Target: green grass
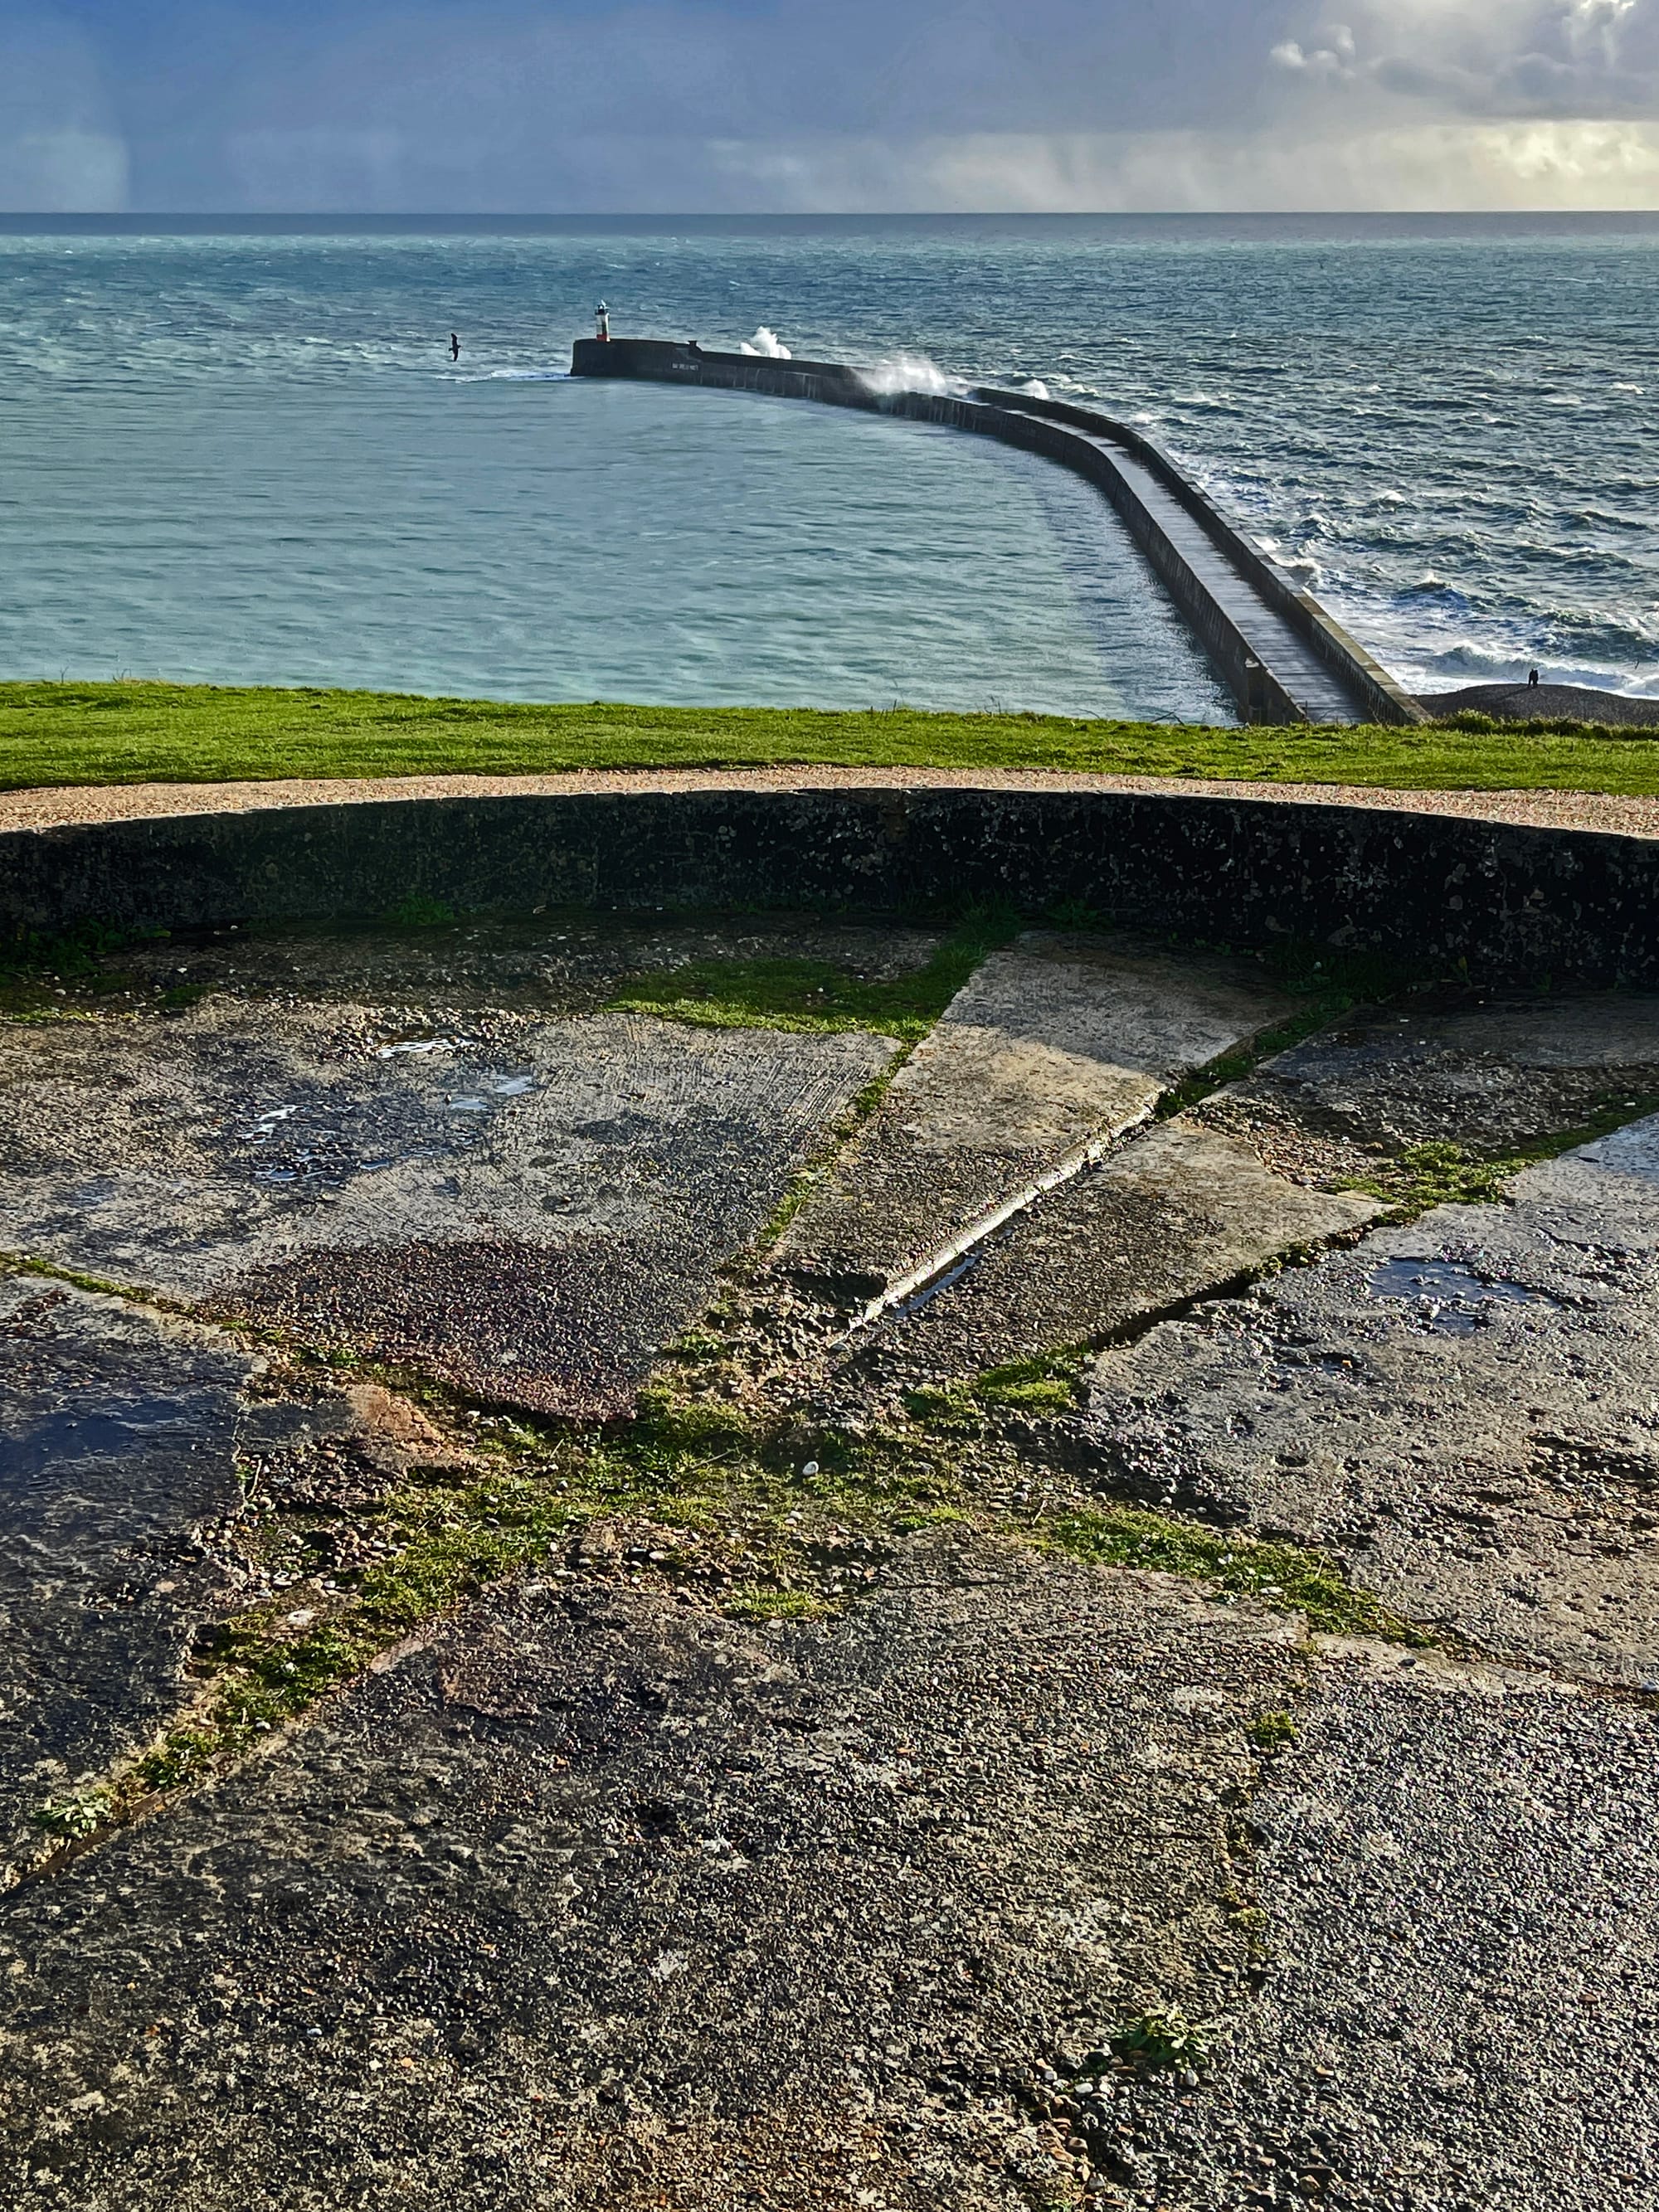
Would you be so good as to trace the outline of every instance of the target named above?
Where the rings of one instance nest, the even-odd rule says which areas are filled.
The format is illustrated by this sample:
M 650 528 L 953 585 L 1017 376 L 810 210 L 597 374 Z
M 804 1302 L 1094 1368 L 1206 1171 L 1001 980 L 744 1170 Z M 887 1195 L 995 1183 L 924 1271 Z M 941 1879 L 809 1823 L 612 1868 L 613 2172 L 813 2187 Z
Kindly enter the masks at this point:
M 611 1005 L 702 1026 L 811 1031 L 866 1030 L 913 1043 L 925 1036 L 988 952 L 1016 934 L 1019 925 L 1012 915 L 975 913 L 965 917 L 923 967 L 893 979 L 866 979 L 828 961 L 787 958 L 698 962 L 634 976 Z
M 643 766 L 714 767 L 772 763 L 1028 768 L 1455 789 L 1547 788 L 1642 794 L 1659 791 L 1659 746 L 1646 734 L 1570 725 L 1552 730 L 1442 726 L 1399 729 L 1203 729 L 1024 714 L 641 707 L 620 704 L 531 705 L 356 691 L 68 682 L 0 684 L 0 789 L 59 785 L 473 772 L 501 773 Z
M 1495 1204 L 1505 1200 L 1509 1182 L 1526 1169 L 1601 1139 L 1659 1109 L 1659 1094 L 1632 1093 L 1620 1086 L 1592 1101 L 1582 1122 L 1528 1139 L 1502 1153 L 1479 1153 L 1453 1141 L 1436 1139 L 1409 1146 L 1367 1176 L 1347 1179 L 1337 1185 L 1385 1199 L 1400 1215 L 1413 1217 L 1443 1204 Z

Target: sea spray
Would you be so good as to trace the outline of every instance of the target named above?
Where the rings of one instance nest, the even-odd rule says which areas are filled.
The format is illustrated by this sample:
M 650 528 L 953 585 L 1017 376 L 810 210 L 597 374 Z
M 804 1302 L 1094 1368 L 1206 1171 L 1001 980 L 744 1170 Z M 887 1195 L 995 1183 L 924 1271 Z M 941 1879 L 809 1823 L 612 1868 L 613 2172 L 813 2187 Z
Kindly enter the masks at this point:
M 969 388 L 963 380 L 949 375 L 925 356 L 903 353 L 858 372 L 860 379 L 868 390 L 883 397 L 908 392 L 963 397 Z
M 775 332 L 767 326 L 762 325 L 757 329 L 752 341 L 741 342 L 739 350 L 744 355 L 789 361 L 793 357 L 790 349 L 781 342 Z

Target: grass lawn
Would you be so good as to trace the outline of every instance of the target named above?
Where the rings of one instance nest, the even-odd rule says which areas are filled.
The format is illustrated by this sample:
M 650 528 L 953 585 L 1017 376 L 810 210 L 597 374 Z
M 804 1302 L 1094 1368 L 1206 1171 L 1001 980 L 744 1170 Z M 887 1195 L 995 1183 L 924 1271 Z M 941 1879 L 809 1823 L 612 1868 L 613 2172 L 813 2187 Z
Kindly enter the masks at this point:
M 1566 726 L 1547 731 L 1474 724 L 1409 728 L 1196 728 L 1012 714 L 514 704 L 354 691 L 118 684 L 0 684 L 0 787 L 472 772 L 501 774 L 596 768 L 793 764 L 1000 767 L 1354 784 L 1425 789 L 1559 789 L 1618 793 L 1659 793 L 1659 743 L 1653 733 Z

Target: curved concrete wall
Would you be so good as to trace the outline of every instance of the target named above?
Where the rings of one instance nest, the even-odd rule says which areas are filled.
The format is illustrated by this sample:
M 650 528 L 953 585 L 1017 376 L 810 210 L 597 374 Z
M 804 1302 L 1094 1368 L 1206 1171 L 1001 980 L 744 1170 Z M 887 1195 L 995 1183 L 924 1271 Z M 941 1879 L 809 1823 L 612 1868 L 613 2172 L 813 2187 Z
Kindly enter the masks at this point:
M 1395 725 L 1426 721 L 1427 713 L 1313 599 L 1261 555 L 1159 448 L 1133 428 L 1095 410 L 983 387 L 969 398 L 910 392 L 878 393 L 847 365 L 708 352 L 672 341 L 579 339 L 573 347 L 574 374 L 763 392 L 943 423 L 1042 454 L 1093 482 L 1116 510 L 1251 721 L 1291 724 L 1316 719 L 1262 635 L 1217 590 L 1215 574 L 1200 574 L 1109 450 L 1121 447 L 1198 526 L 1206 541 L 1257 603 L 1269 632 L 1281 623 L 1334 680 L 1352 710 L 1347 718 Z
M 1387 954 L 1438 973 L 1466 962 L 1472 974 L 1498 980 L 1659 982 L 1659 840 L 1503 825 L 1462 817 L 1194 795 L 925 788 L 534 795 L 351 804 L 81 825 L 0 836 L 0 934 L 60 932 L 84 923 L 178 929 L 234 922 L 380 920 L 413 893 L 467 912 L 512 912 L 551 902 L 650 908 L 669 904 L 911 913 L 1006 902 L 1032 918 L 1079 906 L 1120 922 L 1249 947 L 1296 940 Z
M 1248 576 L 1264 599 L 1286 618 L 1320 657 L 1365 702 L 1374 720 L 1385 725 L 1427 722 L 1430 714 L 1334 620 L 1312 595 L 1297 590 L 1289 577 L 1224 517 L 1162 449 L 1132 426 L 1094 410 L 983 388 L 978 395 L 989 401 L 1012 404 L 1035 415 L 1088 431 L 1102 431 L 1130 452 L 1161 481 L 1213 541 Z

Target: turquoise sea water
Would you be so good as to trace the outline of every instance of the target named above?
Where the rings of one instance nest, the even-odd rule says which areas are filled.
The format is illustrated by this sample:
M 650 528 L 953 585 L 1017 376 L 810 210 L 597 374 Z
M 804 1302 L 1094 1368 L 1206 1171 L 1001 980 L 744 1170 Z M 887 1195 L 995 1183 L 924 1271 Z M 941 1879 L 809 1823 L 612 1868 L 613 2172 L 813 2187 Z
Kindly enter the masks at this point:
M 1641 218 L 1427 222 L 1058 218 L 661 222 L 642 218 L 497 227 L 409 222 L 341 230 L 93 224 L 0 228 L 0 672 L 356 683 L 525 697 L 1013 706 L 1208 719 L 1229 714 L 1223 696 L 1095 493 L 1048 465 L 933 428 L 738 396 L 583 386 L 560 374 L 602 295 L 617 330 L 736 344 L 766 325 L 796 352 L 885 366 L 896 378 L 1041 379 L 1055 395 L 1093 398 L 1150 428 L 1406 681 L 1421 690 L 1523 673 L 1659 692 L 1659 223 Z

